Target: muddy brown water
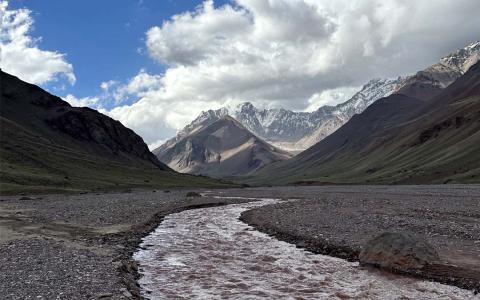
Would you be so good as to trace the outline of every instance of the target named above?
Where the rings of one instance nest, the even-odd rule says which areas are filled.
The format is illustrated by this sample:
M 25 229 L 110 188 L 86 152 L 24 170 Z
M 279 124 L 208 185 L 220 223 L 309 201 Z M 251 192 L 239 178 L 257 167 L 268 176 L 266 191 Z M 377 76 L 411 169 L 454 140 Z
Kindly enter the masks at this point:
M 314 254 L 268 236 L 255 230 L 237 219 L 243 211 L 260 206 L 275 203 L 281 201 L 276 199 L 258 199 L 262 201 L 218 207 L 191 210 L 167 216 L 158 228 L 143 240 L 141 247 L 133 256 L 140 266 L 139 270 L 142 276 L 140 282 L 143 296 L 150 299 L 350 299 L 480 299 L 470 291 L 447 285 L 417 279 L 385 274 L 379 271 L 363 269 L 358 264 L 327 256 Z

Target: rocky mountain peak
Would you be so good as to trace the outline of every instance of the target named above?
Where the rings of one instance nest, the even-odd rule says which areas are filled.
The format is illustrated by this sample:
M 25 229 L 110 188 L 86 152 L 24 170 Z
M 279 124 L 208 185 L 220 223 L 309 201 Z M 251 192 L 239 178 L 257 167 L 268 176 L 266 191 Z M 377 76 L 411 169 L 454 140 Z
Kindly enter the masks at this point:
M 160 160 L 176 170 L 183 172 L 195 174 L 200 174 L 217 177 L 248 174 L 270 163 L 291 158 L 289 154 L 268 144 L 256 136 L 248 130 L 239 122 L 228 114 L 219 119 L 201 127 L 195 129 L 168 146 L 157 148 L 154 152 Z
M 480 42 L 477 41 L 469 45 L 464 48 L 459 49 L 441 59 L 440 62 L 443 65 L 460 72 L 463 74 L 473 65 L 480 60 Z
M 466 73 L 470 67 L 480 60 L 480 42 L 476 42 L 457 50 L 440 59 L 439 63 L 433 65 L 407 78 L 406 82 L 395 92 L 399 93 L 420 99 L 427 100 L 432 98 L 440 93 L 442 89 L 447 87 L 461 76 Z
M 205 111 L 202 112 L 196 120 L 198 121 L 196 122 L 200 122 L 207 119 L 212 118 L 221 118 L 228 114 L 228 109 L 224 108 L 221 108 L 217 110 L 212 110 L 212 109 Z
M 236 110 L 239 112 L 255 112 L 256 110 L 255 106 L 250 102 L 244 102 L 242 103 L 241 103 L 236 106 Z

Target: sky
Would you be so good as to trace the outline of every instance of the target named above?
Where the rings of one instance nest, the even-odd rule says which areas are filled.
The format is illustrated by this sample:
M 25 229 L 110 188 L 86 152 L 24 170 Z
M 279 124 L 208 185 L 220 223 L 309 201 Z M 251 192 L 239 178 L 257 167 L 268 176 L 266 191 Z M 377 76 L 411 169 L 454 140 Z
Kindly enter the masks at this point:
M 76 106 L 87 106 L 97 109 L 136 131 L 152 148 L 171 137 L 204 110 L 250 101 L 259 107 L 280 107 L 300 111 L 312 111 L 323 105 L 333 105 L 347 100 L 364 84 L 373 78 L 398 76 L 413 73 L 437 62 L 442 56 L 480 39 L 480 0 L 438 0 L 434 1 L 400 0 L 233 0 L 218 1 L 206 0 L 128 0 L 76 1 L 0 0 L 0 68 L 26 81 L 37 84 Z

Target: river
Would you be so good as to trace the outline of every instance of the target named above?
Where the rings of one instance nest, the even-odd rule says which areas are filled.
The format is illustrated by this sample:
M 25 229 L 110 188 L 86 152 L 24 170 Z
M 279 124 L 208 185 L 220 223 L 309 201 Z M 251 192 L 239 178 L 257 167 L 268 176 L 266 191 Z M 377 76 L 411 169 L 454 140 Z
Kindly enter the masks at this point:
M 262 201 L 218 207 L 190 210 L 167 216 L 158 228 L 143 240 L 140 250 L 135 253 L 134 257 L 139 264 L 139 270 L 142 275 L 140 282 L 143 296 L 153 299 L 345 299 L 474 299 L 472 292 L 455 287 L 432 282 L 389 274 L 381 271 L 361 268 L 358 264 L 332 257 L 314 254 L 268 236 L 255 230 L 237 219 L 242 212 L 255 207 L 278 202 L 274 199 L 262 199 Z

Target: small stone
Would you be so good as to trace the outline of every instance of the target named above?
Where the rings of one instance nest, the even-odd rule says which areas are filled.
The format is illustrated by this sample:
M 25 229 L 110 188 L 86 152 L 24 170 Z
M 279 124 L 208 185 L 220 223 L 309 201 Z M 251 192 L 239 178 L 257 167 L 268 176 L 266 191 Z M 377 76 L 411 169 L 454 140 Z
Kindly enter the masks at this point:
M 300 241 L 296 243 L 296 247 L 299 248 L 305 248 L 307 246 L 305 242 L 304 241 Z
M 132 294 L 128 291 L 124 291 L 123 294 L 125 297 L 130 298 L 132 297 Z

